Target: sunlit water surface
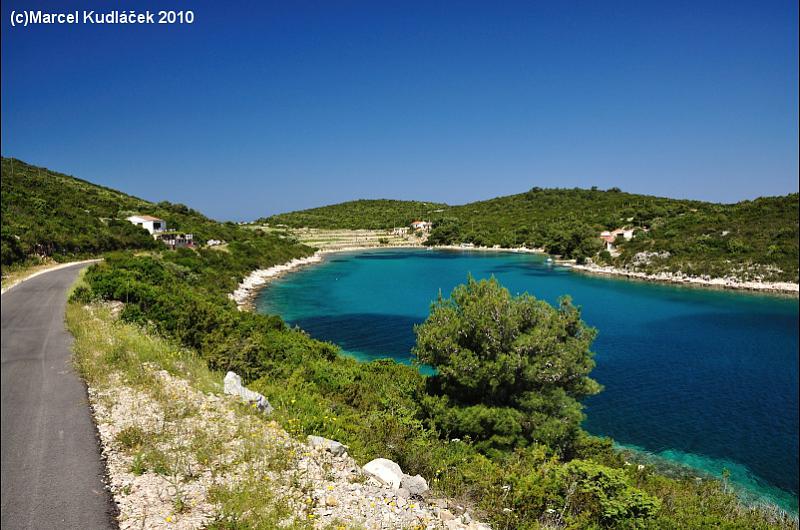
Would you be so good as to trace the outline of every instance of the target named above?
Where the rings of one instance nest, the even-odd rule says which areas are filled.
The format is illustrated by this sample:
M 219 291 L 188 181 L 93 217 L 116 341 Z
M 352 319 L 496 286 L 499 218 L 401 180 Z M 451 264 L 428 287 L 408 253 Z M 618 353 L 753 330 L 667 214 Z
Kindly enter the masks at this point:
M 346 352 L 364 361 L 388 356 L 407 363 L 415 339 L 412 325 L 424 321 L 431 303 L 440 291 L 446 295 L 470 274 L 479 279 L 493 275 L 513 293 L 528 292 L 553 304 L 566 293 L 583 309 L 583 320 L 600 331 L 594 344 L 597 366 L 591 375 L 605 386 L 603 392 L 585 401 L 587 417 L 584 426 L 590 433 L 611 436 L 617 443 L 718 475 L 728 468 L 735 483 L 752 494 L 772 500 L 790 511 L 797 512 L 798 472 L 798 300 L 787 298 L 673 286 L 590 276 L 547 264 L 542 256 L 526 254 L 415 250 L 385 250 L 330 255 L 324 263 L 304 269 L 277 280 L 259 295 L 256 304 L 259 311 L 279 314 L 315 337 L 337 343 Z

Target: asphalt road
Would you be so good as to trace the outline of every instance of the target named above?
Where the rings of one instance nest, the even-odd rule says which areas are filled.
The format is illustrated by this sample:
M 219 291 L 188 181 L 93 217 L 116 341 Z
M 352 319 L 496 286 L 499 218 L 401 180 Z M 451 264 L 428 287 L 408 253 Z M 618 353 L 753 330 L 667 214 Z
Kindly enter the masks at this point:
M 71 366 L 71 335 L 65 330 L 64 317 L 67 290 L 85 263 L 39 275 L 14 287 L 2 295 L 2 428 L 2 530 L 29 529 L 97 529 L 114 528 L 113 503 L 103 484 L 104 469 L 95 429 L 90 413 L 85 385 Z

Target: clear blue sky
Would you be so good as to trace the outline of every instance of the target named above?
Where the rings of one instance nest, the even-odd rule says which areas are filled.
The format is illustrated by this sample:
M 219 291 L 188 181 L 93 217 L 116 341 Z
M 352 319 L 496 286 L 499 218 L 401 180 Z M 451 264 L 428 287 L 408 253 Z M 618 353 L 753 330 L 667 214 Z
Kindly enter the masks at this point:
M 250 219 L 266 214 L 359 198 L 399 198 L 443 201 L 453 204 L 524 191 L 533 186 L 618 186 L 627 191 L 729 202 L 764 195 L 784 194 L 798 190 L 798 1 L 526 2 L 395 2 L 136 1 L 12 0 L 3 2 L 2 41 L 2 153 L 154 200 L 181 201 L 219 219 Z M 192 26 L 122 26 L 10 27 L 11 9 L 45 7 L 52 9 L 193 8 L 197 19 Z

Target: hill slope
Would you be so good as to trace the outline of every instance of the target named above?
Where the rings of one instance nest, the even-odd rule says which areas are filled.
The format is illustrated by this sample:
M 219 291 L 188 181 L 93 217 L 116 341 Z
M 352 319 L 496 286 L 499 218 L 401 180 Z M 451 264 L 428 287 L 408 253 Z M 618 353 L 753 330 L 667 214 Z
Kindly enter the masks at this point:
M 386 229 L 407 225 L 414 220 L 439 216 L 448 208 L 447 204 L 428 202 L 379 199 L 375 200 L 367 200 L 361 199 L 323 207 L 276 215 L 260 219 L 258 222 L 274 225 L 285 225 L 292 228 L 308 227 L 330 229 Z
M 742 278 L 798 282 L 798 194 L 765 198 L 733 204 L 718 204 L 699 201 L 681 200 L 625 193 L 618 190 L 552 189 L 533 188 L 527 192 L 458 206 L 431 208 L 423 215 L 435 223 L 429 239 L 429 244 L 473 243 L 480 246 L 525 247 L 544 248 L 547 252 L 582 261 L 587 258 L 619 266 L 631 266 L 635 263 L 650 272 L 665 270 L 695 275 L 734 276 Z M 291 227 L 306 226 L 317 228 L 386 228 L 389 204 L 394 212 L 406 211 L 406 225 L 419 203 L 390 202 L 384 207 L 383 201 L 358 201 L 274 216 L 263 220 L 270 223 L 279 222 Z M 614 257 L 602 252 L 602 244 L 598 236 L 602 230 L 636 226 L 641 229 L 632 240 L 617 244 L 619 255 Z M 661 257 L 642 261 L 643 252 L 658 252 Z
M 54 257 L 77 256 L 124 248 L 152 248 L 156 242 L 143 230 L 124 220 L 126 212 L 150 212 L 153 205 L 140 199 L 72 177 L 30 165 L 15 159 L 2 158 L 2 266 L 22 261 L 31 256 Z
M 285 250 L 298 246 L 275 237 L 244 229 L 233 223 L 219 223 L 184 205 L 165 202 L 154 203 L 76 178 L 9 158 L 2 158 L 2 267 L 48 256 L 63 261 L 110 251 L 128 249 L 161 249 L 163 245 L 157 242 L 144 230 L 128 222 L 125 218 L 134 214 L 147 214 L 166 219 L 168 227 L 193 233 L 196 241 L 202 242 L 212 238 L 226 241 L 239 246 L 240 254 L 255 258 L 268 251 Z M 290 258 L 295 256 L 292 250 L 285 255 Z M 300 254 L 308 253 L 309 249 L 303 249 Z

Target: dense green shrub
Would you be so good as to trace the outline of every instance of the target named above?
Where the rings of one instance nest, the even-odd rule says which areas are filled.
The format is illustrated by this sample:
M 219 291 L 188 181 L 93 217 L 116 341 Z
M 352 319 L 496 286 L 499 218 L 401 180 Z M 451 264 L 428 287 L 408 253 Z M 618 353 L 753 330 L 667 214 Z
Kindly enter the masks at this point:
M 659 510 L 659 501 L 631 485 L 627 476 L 622 470 L 612 469 L 594 462 L 576 459 L 563 466 L 559 471 L 562 493 L 566 500 L 567 510 L 572 514 L 599 520 L 610 527 L 623 521 L 632 526 L 640 526 L 644 519 L 652 518 Z
M 440 203 L 381 199 L 373 200 L 361 199 L 330 206 L 305 210 L 288 214 L 280 214 L 258 219 L 256 223 L 265 223 L 275 226 L 283 225 L 296 228 L 307 226 L 311 227 L 331 229 L 355 229 L 359 228 L 374 229 L 389 229 L 395 227 L 408 226 L 412 221 L 426 219 L 439 215 L 448 206 Z
M 428 380 L 431 394 L 424 403 L 437 429 L 457 437 L 470 436 L 479 447 L 509 449 L 537 441 L 566 452 L 577 436 L 583 417 L 579 400 L 600 390 L 600 386 L 587 376 L 594 366 L 590 346 L 596 333 L 580 320 L 580 311 L 565 297 L 557 309 L 526 294 L 514 297 L 494 279 L 477 281 L 469 277 L 467 284 L 456 287 L 448 300 L 441 297 L 433 304 L 429 318 L 416 328 L 417 344 L 413 351 L 419 362 L 433 366 L 438 372 Z
M 6 266 L 21 262 L 33 256 L 61 259 L 91 255 L 103 252 L 129 248 L 151 249 L 158 245 L 146 231 L 126 221 L 119 214 L 121 209 L 140 211 L 149 210 L 148 202 L 71 177 L 26 164 L 18 160 L 2 158 L 2 265 Z
M 265 234 L 259 230 L 250 230 L 231 223 L 219 223 L 184 205 L 163 201 L 156 204 L 69 176 L 30 165 L 15 159 L 2 158 L 2 229 L 1 238 L 3 267 L 40 257 L 51 257 L 57 260 L 65 260 L 129 249 L 156 251 L 163 249 L 165 245 L 156 241 L 143 229 L 125 220 L 131 214 L 149 214 L 165 219 L 168 227 L 192 233 L 196 242 L 201 244 L 211 238 L 231 242 L 232 253 L 214 249 L 201 249 L 205 255 L 201 263 L 196 252 L 184 249 L 176 253 L 173 263 L 187 274 L 201 274 L 212 269 L 214 280 L 223 282 L 219 287 L 233 289 L 241 275 L 267 262 L 278 263 L 309 253 L 310 249 Z M 233 258 L 238 262 L 229 275 L 221 274 Z M 206 264 L 203 270 L 194 269 L 200 263 Z

